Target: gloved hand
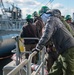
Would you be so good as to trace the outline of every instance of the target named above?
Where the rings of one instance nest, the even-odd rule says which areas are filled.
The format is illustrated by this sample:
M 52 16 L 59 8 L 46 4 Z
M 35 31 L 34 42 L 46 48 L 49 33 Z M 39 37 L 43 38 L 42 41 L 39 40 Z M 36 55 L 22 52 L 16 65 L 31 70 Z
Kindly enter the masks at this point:
M 33 51 L 32 52 L 36 51 L 37 53 L 41 50 L 36 48 L 35 48 L 31 50 Z

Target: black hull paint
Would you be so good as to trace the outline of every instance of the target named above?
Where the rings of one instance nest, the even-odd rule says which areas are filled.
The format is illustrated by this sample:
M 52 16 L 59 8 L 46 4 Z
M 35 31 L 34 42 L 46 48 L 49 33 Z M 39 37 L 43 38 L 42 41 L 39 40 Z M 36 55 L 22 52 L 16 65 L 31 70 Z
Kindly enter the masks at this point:
M 9 56 L 9 55 L 13 54 L 11 51 L 16 48 L 15 41 L 15 40 L 11 38 L 9 39 L 0 39 L 0 58 L 3 57 Z

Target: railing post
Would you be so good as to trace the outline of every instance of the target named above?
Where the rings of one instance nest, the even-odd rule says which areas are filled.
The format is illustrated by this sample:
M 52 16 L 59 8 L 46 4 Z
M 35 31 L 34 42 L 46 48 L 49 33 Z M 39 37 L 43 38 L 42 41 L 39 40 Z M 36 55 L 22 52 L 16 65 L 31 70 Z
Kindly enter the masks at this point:
M 20 57 L 19 46 L 19 36 L 17 36 L 15 40 L 16 40 L 16 64 L 17 66 L 20 62 Z
M 44 58 L 46 47 L 44 47 L 42 53 L 42 61 L 40 62 L 45 62 L 44 61 Z M 44 63 L 43 63 L 42 68 L 42 75 L 44 75 Z
M 38 53 L 36 51 L 34 52 L 33 53 L 29 55 L 27 66 L 27 75 L 31 75 L 31 66 L 32 58 Z
M 27 64 L 27 75 L 31 75 L 31 60 L 33 59 L 30 59 Z

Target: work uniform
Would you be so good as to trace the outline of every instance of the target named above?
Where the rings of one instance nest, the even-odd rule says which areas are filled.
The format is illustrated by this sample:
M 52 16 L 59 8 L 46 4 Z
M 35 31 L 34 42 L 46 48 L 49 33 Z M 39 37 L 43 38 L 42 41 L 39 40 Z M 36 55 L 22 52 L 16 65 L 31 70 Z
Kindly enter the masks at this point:
M 70 26 L 61 16 L 60 19 L 68 30 L 69 30 L 72 35 L 74 36 L 74 27 L 72 23 L 71 24 Z
M 31 23 L 28 24 L 23 26 L 22 31 L 20 36 L 23 38 L 37 38 L 37 32 L 35 31 L 37 31 L 36 27 L 37 26 Z M 38 41 L 38 39 L 24 39 L 24 43 L 26 51 L 31 51 L 36 45 Z M 34 58 L 33 59 L 33 63 L 37 62 L 36 58 L 38 57 Z M 29 53 L 25 54 L 26 58 L 28 58 L 29 54 L 27 54 Z
M 56 49 L 59 55 L 60 53 L 63 59 L 64 57 L 64 60 L 67 66 L 66 67 L 66 75 L 74 75 L 74 39 L 70 32 L 69 32 L 59 18 L 55 16 L 51 16 L 50 18 L 49 16 L 49 19 L 45 26 L 45 30 L 41 38 L 36 46 L 36 50 L 37 49 L 43 50 L 42 49 L 50 39 L 51 37 L 53 41 L 53 42 L 55 45 Z M 53 74 L 49 74 L 49 75 L 60 75 L 59 71 L 58 70 L 58 74 L 57 73 Z
M 39 35 L 36 35 L 40 38 L 42 35 L 42 29 L 44 26 L 43 22 L 41 18 L 42 17 L 36 17 L 35 21 L 37 30 L 37 34 Z
M 74 26 L 71 22 L 70 25 L 73 31 L 74 31 Z

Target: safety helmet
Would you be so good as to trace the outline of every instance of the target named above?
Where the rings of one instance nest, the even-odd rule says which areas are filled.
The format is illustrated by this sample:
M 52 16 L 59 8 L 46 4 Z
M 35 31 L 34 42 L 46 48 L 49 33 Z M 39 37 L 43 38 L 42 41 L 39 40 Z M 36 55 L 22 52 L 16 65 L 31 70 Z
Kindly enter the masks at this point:
M 36 12 L 38 11 L 34 11 L 32 15 L 35 17 L 39 16 L 40 15 Z
M 27 15 L 26 20 L 28 23 L 33 23 L 33 19 L 32 15 L 28 14 L 30 15 Z
M 48 12 L 49 8 L 46 6 L 42 6 L 41 11 L 40 9 L 40 13 L 46 13 L 47 10 Z
M 26 19 L 33 19 L 32 15 L 28 14 L 30 15 L 27 15 Z
M 61 16 L 61 14 L 60 10 L 56 9 L 52 9 L 50 10 L 49 10 L 45 13 L 50 14 L 54 16 L 59 17 Z
M 42 14 L 40 9 L 38 13 L 39 13 L 39 16 Z
M 69 15 L 67 15 L 65 19 L 67 20 L 71 19 L 71 16 Z

